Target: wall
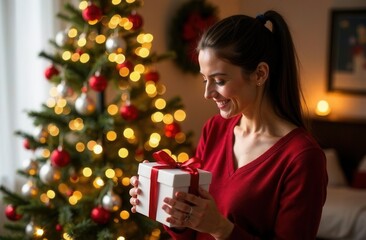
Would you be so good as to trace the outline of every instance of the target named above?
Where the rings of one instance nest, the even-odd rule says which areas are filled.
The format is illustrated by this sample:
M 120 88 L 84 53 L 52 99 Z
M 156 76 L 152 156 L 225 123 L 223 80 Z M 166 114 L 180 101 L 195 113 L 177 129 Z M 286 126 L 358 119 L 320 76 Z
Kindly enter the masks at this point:
M 329 20 L 329 10 L 334 7 L 345 7 L 366 6 L 366 2 L 362 0 L 352 0 L 348 1 L 340 0 L 311 0 L 307 1 L 295 0 L 291 1 L 275 0 L 231 0 L 229 5 L 227 1 L 215 0 L 208 0 L 218 7 L 220 18 L 239 13 L 255 16 L 269 9 L 278 10 L 287 20 L 293 35 L 301 63 L 301 74 L 304 93 L 310 111 L 313 111 L 318 100 L 327 98 L 332 108 L 331 117 L 343 117 L 366 118 L 366 96 L 359 96 L 326 92 L 327 75 Z M 162 81 L 167 87 L 167 96 L 182 96 L 187 114 L 187 119 L 183 125 L 184 129 L 195 131 L 195 142 L 199 136 L 202 125 L 207 118 L 217 112 L 215 104 L 203 99 L 203 86 L 201 77 L 184 73 L 176 67 L 172 61 L 166 61 L 157 65 L 162 77 Z M 145 30 L 155 36 L 153 44 L 154 49 L 160 52 L 166 51 L 167 29 L 170 20 L 182 3 L 187 0 L 146 0 L 144 6 L 140 11 L 145 20 Z
M 167 91 L 165 96 L 168 98 L 178 95 L 182 97 L 186 112 L 187 112 L 187 118 L 183 123 L 183 129 L 195 131 L 194 141 L 196 142 L 199 136 L 203 124 L 209 117 L 218 112 L 216 105 L 211 101 L 205 100 L 203 96 L 204 91 L 202 79 L 200 75 L 194 75 L 182 72 L 171 60 L 158 63 L 157 67 L 161 74 L 161 81 L 166 85 Z M 186 0 L 145 0 L 145 4 L 139 11 L 144 18 L 145 21 L 144 26 L 145 31 L 154 34 L 153 49 L 160 53 L 167 51 L 167 39 L 168 34 L 167 30 L 170 21 L 182 3 L 187 2 Z M 220 17 L 230 15 L 234 13 L 238 13 L 240 8 L 240 1 L 236 0 L 231 0 L 231 4 L 225 4 L 224 1 L 218 0 L 211 0 L 209 1 L 219 8 Z
M 332 92 L 327 92 L 327 72 L 329 40 L 329 29 L 330 23 L 329 18 L 330 10 L 334 8 L 355 8 L 366 7 L 366 1 L 362 0 L 351 0 L 347 1 L 341 0 L 324 0 L 320 1 L 316 0 L 300 1 L 301 0 L 287 1 L 285 5 L 283 0 L 257 0 L 257 1 L 243 0 L 241 3 L 241 8 L 245 14 L 254 15 L 267 9 L 272 9 L 277 10 L 282 13 L 290 26 L 302 67 L 301 72 L 302 84 L 306 100 L 310 111 L 314 111 L 317 101 L 321 99 L 325 99 L 330 103 L 332 110 L 330 118 L 366 118 L 366 95 L 357 95 L 343 94 Z

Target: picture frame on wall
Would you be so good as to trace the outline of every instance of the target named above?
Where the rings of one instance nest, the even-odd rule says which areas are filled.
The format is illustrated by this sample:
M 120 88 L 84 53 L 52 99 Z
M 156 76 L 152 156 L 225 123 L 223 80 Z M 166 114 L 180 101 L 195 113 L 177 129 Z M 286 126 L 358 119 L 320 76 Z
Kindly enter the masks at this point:
M 328 74 L 328 91 L 335 91 L 352 94 L 366 94 L 366 8 L 364 9 L 335 9 L 331 10 L 330 19 L 330 34 Z

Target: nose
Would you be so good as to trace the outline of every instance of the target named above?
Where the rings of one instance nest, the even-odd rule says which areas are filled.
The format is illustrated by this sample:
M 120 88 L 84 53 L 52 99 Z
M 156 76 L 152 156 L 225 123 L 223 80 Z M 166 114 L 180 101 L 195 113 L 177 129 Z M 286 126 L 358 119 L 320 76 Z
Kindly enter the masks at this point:
M 207 81 L 205 85 L 204 97 L 205 99 L 209 99 L 213 98 L 214 94 L 215 94 L 215 90 L 213 86 L 212 85 L 211 83 L 210 85 L 210 81 Z

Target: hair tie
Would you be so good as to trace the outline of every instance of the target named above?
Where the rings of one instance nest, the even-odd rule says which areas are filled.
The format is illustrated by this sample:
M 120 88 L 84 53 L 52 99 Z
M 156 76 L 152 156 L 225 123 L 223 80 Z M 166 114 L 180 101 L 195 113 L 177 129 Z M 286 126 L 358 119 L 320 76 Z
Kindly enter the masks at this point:
M 268 20 L 266 16 L 262 14 L 260 14 L 256 16 L 256 19 L 260 21 L 263 25 L 265 25 L 267 21 Z

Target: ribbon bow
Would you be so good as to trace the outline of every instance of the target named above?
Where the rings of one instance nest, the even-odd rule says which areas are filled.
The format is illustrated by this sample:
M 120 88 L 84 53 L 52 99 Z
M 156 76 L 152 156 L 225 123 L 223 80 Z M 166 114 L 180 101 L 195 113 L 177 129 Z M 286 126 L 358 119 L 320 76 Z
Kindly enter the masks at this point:
M 188 171 L 193 174 L 198 173 L 197 168 L 201 168 L 202 167 L 202 163 L 199 159 L 195 158 L 192 158 L 182 163 L 178 162 L 177 162 L 164 151 L 162 150 L 154 153 L 153 152 L 153 156 L 157 163 L 165 164 L 168 165 L 172 168 L 178 168 L 185 171 Z
M 189 172 L 191 176 L 189 189 L 188 191 L 193 194 L 198 195 L 199 178 L 199 174 L 197 169 L 202 167 L 202 162 L 196 158 L 192 158 L 182 163 L 177 162 L 163 150 L 153 153 L 153 157 L 157 163 L 163 164 L 165 165 L 156 166 L 152 167 L 150 181 L 151 181 L 150 194 L 149 217 L 156 220 L 157 205 L 158 193 L 159 184 L 157 182 L 158 177 L 159 169 L 172 169 L 177 168 Z

